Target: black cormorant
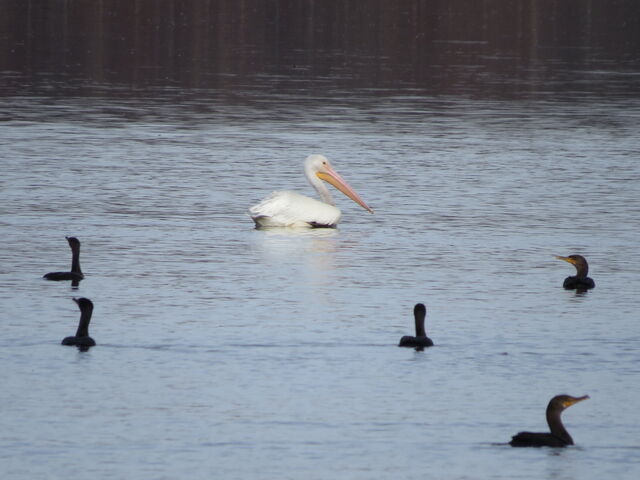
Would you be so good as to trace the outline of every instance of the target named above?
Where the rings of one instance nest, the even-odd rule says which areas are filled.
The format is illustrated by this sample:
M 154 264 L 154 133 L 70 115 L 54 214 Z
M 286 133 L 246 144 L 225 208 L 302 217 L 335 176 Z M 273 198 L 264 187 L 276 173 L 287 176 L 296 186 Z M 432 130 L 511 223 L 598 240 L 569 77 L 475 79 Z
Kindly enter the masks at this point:
M 401 338 L 398 346 L 403 347 L 410 347 L 419 348 L 430 347 L 434 345 L 431 339 L 426 336 L 424 325 L 426 314 L 426 307 L 421 303 L 415 304 L 414 311 L 416 336 L 404 336 Z
M 48 273 L 43 276 L 44 279 L 56 281 L 71 280 L 75 282 L 82 280 L 84 276 L 81 270 L 79 261 L 80 251 L 80 241 L 75 237 L 65 237 L 67 240 L 72 251 L 72 263 L 70 272 L 52 272 Z
M 562 424 L 561 417 L 561 412 L 570 406 L 589 398 L 589 396 L 573 397 L 565 394 L 553 397 L 548 404 L 546 411 L 546 419 L 550 429 L 550 433 L 543 433 L 521 432 L 513 436 L 509 444 L 514 447 L 541 447 L 545 446 L 552 447 L 564 447 L 569 445 L 573 445 L 573 439 Z
M 595 282 L 588 276 L 588 264 L 586 259 L 580 255 L 571 255 L 567 257 L 561 256 L 556 256 L 557 259 L 563 260 L 574 265 L 577 271 L 576 275 L 567 277 L 564 281 L 563 286 L 566 289 L 570 289 L 587 290 L 595 287 Z
M 75 336 L 65 337 L 61 343 L 63 345 L 83 347 L 90 347 L 96 345 L 95 341 L 89 336 L 88 329 L 92 314 L 93 308 L 93 303 L 87 298 L 82 297 L 80 298 L 72 298 L 77 304 L 81 312 L 81 315 L 77 331 Z

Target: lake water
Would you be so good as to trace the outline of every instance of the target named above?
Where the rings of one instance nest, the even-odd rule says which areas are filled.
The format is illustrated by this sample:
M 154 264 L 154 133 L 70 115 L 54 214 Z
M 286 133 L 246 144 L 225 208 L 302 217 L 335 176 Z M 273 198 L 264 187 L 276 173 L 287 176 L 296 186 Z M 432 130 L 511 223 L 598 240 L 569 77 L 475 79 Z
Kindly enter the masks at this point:
M 1 478 L 67 478 L 71 471 L 93 478 L 170 479 L 174 478 L 367 479 L 376 478 L 501 479 L 635 479 L 640 473 L 640 342 L 638 281 L 640 269 L 640 70 L 637 65 L 600 58 L 576 66 L 554 56 L 520 65 L 500 55 L 440 68 L 428 79 L 408 80 L 398 64 L 398 84 L 358 77 L 348 65 L 317 73 L 329 53 L 288 72 L 208 72 L 212 86 L 105 81 L 67 72 L 32 74 L 4 67 L 0 133 L 0 304 L 2 308 L 0 458 Z M 334 195 L 344 218 L 336 230 L 255 230 L 246 210 L 274 190 L 287 188 L 315 197 L 302 172 L 302 160 L 311 153 L 323 153 L 375 212 L 372 216 L 338 192 Z M 562 393 L 591 396 L 562 416 L 577 445 L 566 449 L 514 449 L 505 444 L 518 430 L 546 431 L 544 411 L 550 397 Z M 96 304 L 90 330 L 98 345 L 87 352 L 60 346 L 60 339 L 75 332 L 79 315 L 73 296 L 87 296 Z M 412 307 L 418 301 L 428 305 L 427 332 L 437 346 L 421 352 L 395 347 L 400 337 L 413 331 Z M 597 287 L 586 294 L 563 290 L 561 281 L 575 270 L 553 255 L 584 254 Z M 85 279 L 76 290 L 67 283 L 41 280 L 45 272 L 69 269 L 70 253 L 64 235 L 78 236 Z M 443 49 L 464 48 L 471 57 L 486 45 L 443 42 Z M 513 71 L 486 67 L 497 62 L 508 64 Z

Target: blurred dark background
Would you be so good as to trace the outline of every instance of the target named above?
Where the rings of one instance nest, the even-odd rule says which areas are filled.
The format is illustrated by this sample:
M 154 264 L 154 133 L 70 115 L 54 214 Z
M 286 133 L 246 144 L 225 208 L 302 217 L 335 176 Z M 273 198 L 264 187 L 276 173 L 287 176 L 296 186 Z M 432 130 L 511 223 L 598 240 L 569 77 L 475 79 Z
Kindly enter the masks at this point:
M 2 2 L 0 21 L 0 68 L 6 83 L 18 73 L 21 82 L 37 82 L 39 78 L 57 76 L 76 80 L 134 85 L 174 85 L 209 88 L 224 88 L 244 77 L 254 78 L 263 74 L 305 79 L 335 75 L 364 87 L 426 86 L 433 82 L 441 86 L 470 81 L 483 81 L 482 75 L 493 72 L 527 76 L 527 66 L 558 63 L 577 69 L 611 66 L 624 71 L 637 71 L 640 48 L 640 3 L 636 0 L 394 0 L 363 1 L 337 0 L 206 0 L 194 1 L 172 0 L 11 0 Z

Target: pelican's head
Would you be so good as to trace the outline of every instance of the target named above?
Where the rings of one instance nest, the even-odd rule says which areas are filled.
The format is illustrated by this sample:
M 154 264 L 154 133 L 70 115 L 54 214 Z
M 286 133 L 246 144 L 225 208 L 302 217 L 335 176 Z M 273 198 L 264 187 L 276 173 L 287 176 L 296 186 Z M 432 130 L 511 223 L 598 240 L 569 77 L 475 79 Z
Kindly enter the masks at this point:
M 316 177 L 332 185 L 348 197 L 371 213 L 374 212 L 333 168 L 330 162 L 324 155 L 314 154 L 307 157 L 304 165 L 307 178 L 311 179 Z

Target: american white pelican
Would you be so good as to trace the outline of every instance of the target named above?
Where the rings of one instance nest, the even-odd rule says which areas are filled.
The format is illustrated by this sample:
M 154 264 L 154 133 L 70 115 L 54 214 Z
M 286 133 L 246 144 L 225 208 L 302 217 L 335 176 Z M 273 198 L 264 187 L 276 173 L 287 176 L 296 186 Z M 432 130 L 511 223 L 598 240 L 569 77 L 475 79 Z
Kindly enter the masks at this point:
M 332 167 L 328 159 L 322 155 L 315 155 L 307 156 L 304 165 L 305 175 L 310 184 L 316 189 L 322 200 L 321 201 L 290 191 L 276 191 L 259 203 L 248 210 L 257 227 L 335 227 L 340 220 L 341 214 L 340 210 L 336 207 L 331 193 L 323 182 L 325 180 L 371 213 L 374 212 L 345 181 L 338 174 Z

